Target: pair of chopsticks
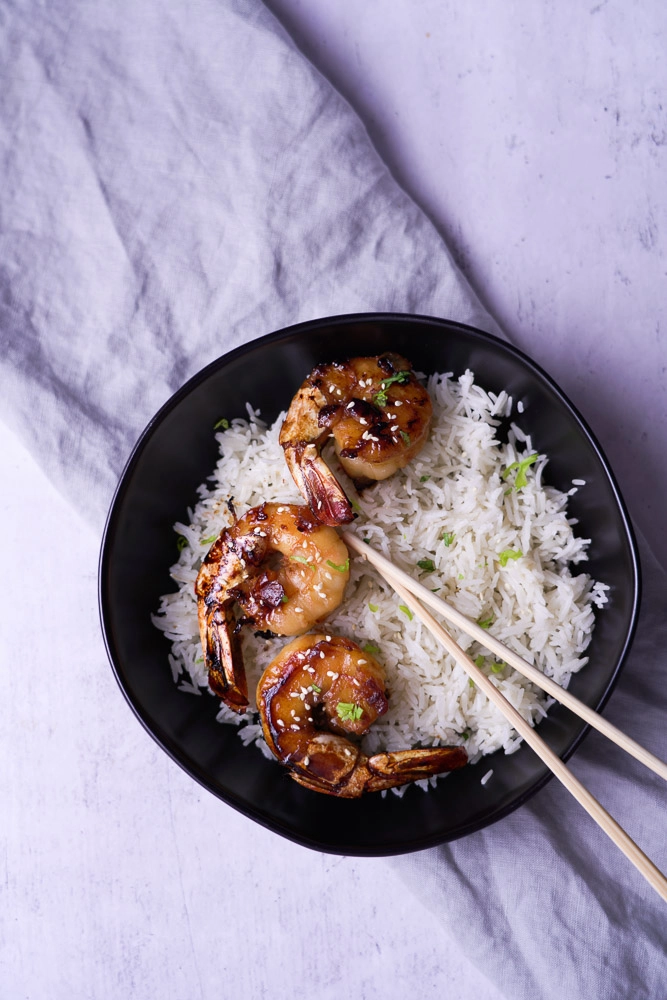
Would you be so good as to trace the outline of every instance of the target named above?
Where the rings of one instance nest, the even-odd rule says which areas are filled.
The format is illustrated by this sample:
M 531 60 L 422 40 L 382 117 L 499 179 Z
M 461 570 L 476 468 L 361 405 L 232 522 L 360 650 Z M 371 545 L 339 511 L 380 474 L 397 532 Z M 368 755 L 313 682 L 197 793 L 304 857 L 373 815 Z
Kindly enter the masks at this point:
M 432 634 L 468 674 L 474 682 L 501 711 L 526 742 L 667 903 L 667 879 L 597 800 L 579 781 L 529 724 L 505 698 L 499 690 L 424 606 L 427 605 L 499 657 L 638 760 L 667 780 L 667 764 L 652 754 L 530 664 L 483 629 L 407 574 L 351 532 L 344 532 L 342 537 L 349 548 L 370 562 Z

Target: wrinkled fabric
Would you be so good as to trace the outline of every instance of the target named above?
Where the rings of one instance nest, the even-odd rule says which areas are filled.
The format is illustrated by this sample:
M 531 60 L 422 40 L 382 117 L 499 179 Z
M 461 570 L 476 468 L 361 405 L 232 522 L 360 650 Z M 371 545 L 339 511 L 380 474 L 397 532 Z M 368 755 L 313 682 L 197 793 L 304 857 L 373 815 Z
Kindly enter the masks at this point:
M 187 378 L 224 352 L 248 340 L 299 321 L 346 312 L 388 310 L 445 316 L 499 333 L 462 278 L 432 224 L 392 180 L 352 110 L 298 51 L 259 0 L 190 3 L 33 3 L 0 6 L 0 270 L 1 416 L 21 435 L 56 484 L 97 528 L 101 526 L 120 472 L 135 440 L 153 413 Z M 390 862 L 486 974 L 513 998 L 658 997 L 667 995 L 664 905 L 564 790 L 553 781 L 530 804 L 489 829 L 442 848 Z M 665 575 L 643 551 L 647 573 L 642 620 L 635 648 L 607 713 L 610 719 L 656 753 L 665 755 Z M 660 867 L 667 869 L 661 781 L 593 733 L 571 766 Z

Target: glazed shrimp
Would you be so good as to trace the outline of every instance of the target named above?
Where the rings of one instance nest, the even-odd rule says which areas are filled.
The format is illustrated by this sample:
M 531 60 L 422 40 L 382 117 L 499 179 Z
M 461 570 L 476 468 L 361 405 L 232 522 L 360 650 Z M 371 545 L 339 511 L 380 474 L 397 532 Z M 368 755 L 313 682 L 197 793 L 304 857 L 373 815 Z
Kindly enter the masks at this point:
M 356 798 L 366 792 L 383 790 L 461 767 L 468 761 L 463 747 L 441 747 L 380 753 L 367 757 L 349 737 L 362 735 L 388 707 L 383 669 L 374 658 L 348 638 L 309 633 L 288 643 L 264 671 L 257 688 L 257 702 L 265 740 L 276 758 L 290 769 L 291 777 L 306 788 L 339 797 Z
M 247 686 L 240 644 L 240 630 L 245 624 L 280 635 L 295 635 L 306 631 L 341 604 L 349 573 L 349 558 L 347 548 L 333 528 L 321 524 L 304 505 L 265 503 L 249 510 L 230 527 L 223 530 L 205 557 L 195 584 L 200 634 L 211 690 L 231 708 L 240 712 L 248 707 Z M 236 613 L 237 606 L 243 611 L 240 617 Z
M 427 391 L 417 380 L 408 361 L 400 355 L 388 353 L 373 357 L 363 357 L 316 366 L 294 396 L 281 430 L 280 439 L 290 471 L 301 493 L 313 512 L 325 524 L 336 525 L 350 522 L 354 517 L 351 505 L 342 488 L 319 454 L 327 438 L 333 435 L 335 450 L 344 469 L 358 485 L 385 479 L 404 466 L 418 453 L 427 440 L 432 414 L 431 402 Z

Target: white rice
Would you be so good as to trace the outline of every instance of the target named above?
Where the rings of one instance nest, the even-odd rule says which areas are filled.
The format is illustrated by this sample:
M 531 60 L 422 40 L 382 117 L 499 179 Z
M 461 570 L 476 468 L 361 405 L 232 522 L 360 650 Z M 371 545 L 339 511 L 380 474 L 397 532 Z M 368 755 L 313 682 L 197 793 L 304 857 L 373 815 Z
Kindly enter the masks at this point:
M 408 468 L 359 495 L 337 467 L 336 471 L 359 510 L 352 529 L 474 621 L 489 622 L 494 635 L 564 687 L 587 662 L 585 655 L 594 624 L 594 607 L 606 603 L 606 586 L 570 569 L 585 561 L 589 540 L 576 537 L 566 510 L 568 495 L 542 483 L 547 457 L 541 456 L 526 469 L 527 485 L 513 489 L 515 471 L 503 476 L 508 466 L 532 454 L 531 437 L 513 423 L 506 442 L 499 441 L 495 432 L 502 418 L 511 416 L 512 397 L 485 393 L 469 371 L 456 380 L 450 375 L 434 375 L 427 381 L 435 413 L 429 441 Z M 513 753 L 522 742 L 510 725 L 420 624 L 400 610 L 401 602 L 365 561 L 353 558 L 345 601 L 327 621 L 326 630 L 378 647 L 377 657 L 386 669 L 390 708 L 362 741 L 366 753 L 423 745 L 464 744 L 472 761 L 497 750 Z M 268 429 L 249 405 L 248 420 L 234 419 L 228 429 L 217 434 L 221 455 L 212 478 L 199 488 L 199 502 L 175 528 L 184 546 L 171 572 L 179 591 L 163 596 L 154 622 L 173 642 L 168 664 L 181 691 L 199 694 L 208 687 L 198 632 L 194 585 L 199 566 L 216 535 L 232 521 L 226 503 L 232 496 L 238 514 L 266 500 L 303 502 L 288 472 L 278 437 L 284 414 Z M 549 699 L 477 643 L 453 630 L 457 642 L 476 659 L 509 701 L 533 725 L 545 715 Z M 261 671 L 289 639 L 259 639 L 246 629 L 243 646 L 251 700 Z M 221 705 L 218 721 L 239 725 L 243 742 L 255 742 L 268 757 L 256 714 L 240 717 Z M 431 560 L 435 569 L 420 569 L 417 562 Z

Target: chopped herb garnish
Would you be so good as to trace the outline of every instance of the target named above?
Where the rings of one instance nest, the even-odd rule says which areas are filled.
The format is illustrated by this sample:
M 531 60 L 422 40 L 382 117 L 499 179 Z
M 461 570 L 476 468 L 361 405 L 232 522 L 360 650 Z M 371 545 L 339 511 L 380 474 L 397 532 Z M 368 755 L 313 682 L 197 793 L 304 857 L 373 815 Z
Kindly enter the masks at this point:
M 216 540 L 218 536 L 216 535 L 212 535 L 201 540 L 201 544 L 210 545 Z
M 195 661 L 195 663 L 199 663 L 204 662 L 204 657 L 198 657 Z
M 362 512 L 361 511 L 361 507 L 358 502 L 354 499 L 350 499 L 350 503 L 354 511 L 358 513 Z
M 371 540 L 369 537 L 364 537 L 366 538 L 363 538 L 364 543 L 369 544 Z
M 474 688 L 475 687 L 475 683 L 473 679 L 471 678 L 468 679 L 468 684 L 469 686 Z
M 326 560 L 326 564 L 330 567 L 341 573 L 349 571 L 350 562 L 349 557 L 344 564 L 338 565 L 329 560 Z
M 189 543 L 186 537 L 179 535 L 177 538 L 177 548 L 179 552 L 183 550 Z
M 321 693 L 322 688 L 315 684 L 311 684 L 310 687 L 313 692 L 317 694 Z
M 373 400 L 375 404 L 381 407 L 386 407 L 388 400 L 386 390 L 389 386 L 395 383 L 403 384 L 409 380 L 410 375 L 409 371 L 401 371 L 395 375 L 382 380 L 380 391 L 373 396 Z
M 517 560 L 523 556 L 522 550 L 507 549 L 499 554 L 499 561 L 502 567 L 506 567 L 509 560 Z
M 431 477 L 430 475 L 422 475 L 420 478 L 420 482 L 424 482 L 428 481 Z
M 450 546 L 454 540 L 455 536 L 454 533 L 444 531 L 441 535 L 441 539 L 444 543 L 446 547 Z
M 221 418 L 214 426 L 214 430 L 221 430 L 219 429 L 225 430 L 229 429 L 230 425 L 229 420 L 225 418 Z
M 500 673 L 504 670 L 505 664 L 502 662 L 495 662 L 491 664 L 491 671 L 494 673 Z
M 458 580 L 462 580 L 464 579 L 464 575 L 462 574 L 458 574 Z
M 488 618 L 483 620 L 481 619 L 476 622 L 480 627 L 484 629 L 488 629 L 493 623 L 495 619 L 494 615 L 492 615 Z
M 516 473 L 513 486 L 505 495 L 512 490 L 518 490 L 527 485 L 527 479 L 526 472 L 527 468 L 536 462 L 539 457 L 539 453 L 533 453 L 523 460 L 511 463 L 505 470 L 502 475 L 502 479 L 506 480 L 512 471 L 516 470 Z
M 285 594 L 284 593 L 281 597 L 281 603 L 286 604 L 284 603 L 288 603 L 289 599 L 287 595 Z
M 409 446 L 411 442 L 411 440 L 409 434 L 402 430 L 399 431 L 399 432 L 402 439 L 405 444 Z
M 356 721 L 360 719 L 363 714 L 363 708 L 353 703 L 339 702 L 336 707 L 337 714 L 341 720 L 348 721 Z
M 435 587 L 437 588 L 431 588 L 431 592 L 438 592 L 441 588 L 439 587 Z
M 484 655 L 479 655 L 474 661 L 475 665 L 479 668 L 480 668 L 484 665 L 485 659 Z
M 369 603 L 368 606 L 370 610 L 374 613 L 378 611 L 379 607 L 375 604 Z
M 408 620 L 413 620 L 414 615 L 413 614 L 411 610 L 405 605 L 399 605 L 399 610 L 400 610 L 410 619 Z
M 372 643 L 368 643 L 362 647 L 363 651 L 372 654 L 379 653 L 380 651 L 379 647 Z
M 466 730 L 461 733 L 461 736 L 464 741 L 468 740 L 471 734 L 468 730 Z
M 295 561 L 304 565 L 315 570 L 316 566 L 305 558 L 305 557 L 298 555 L 290 555 L 289 558 L 291 561 Z
M 417 564 L 419 568 L 425 571 L 429 572 L 433 572 L 435 569 L 435 565 L 433 561 L 429 558 L 424 558 L 426 559 L 419 560 Z

